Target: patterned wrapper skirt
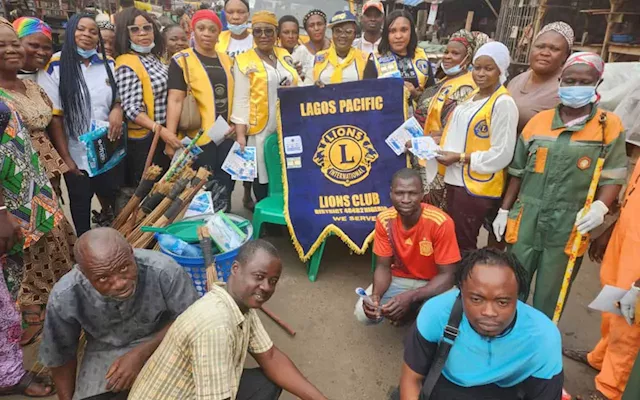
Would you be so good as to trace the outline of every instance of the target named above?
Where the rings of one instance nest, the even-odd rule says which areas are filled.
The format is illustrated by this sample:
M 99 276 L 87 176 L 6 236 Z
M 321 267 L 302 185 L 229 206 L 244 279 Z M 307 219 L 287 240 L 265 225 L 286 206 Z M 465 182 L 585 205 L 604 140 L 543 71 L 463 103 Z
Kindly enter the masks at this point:
M 23 366 L 23 357 L 21 348 L 19 343 L 22 333 L 20 315 L 16 307 L 16 298 L 20 284 L 20 280 L 11 283 L 4 278 L 10 276 L 15 276 L 16 272 L 21 270 L 21 266 L 14 257 L 0 257 L 0 388 L 6 388 L 16 385 L 25 373 Z
M 73 247 L 77 238 L 68 220 L 64 217 L 50 232 L 45 235 L 36 243 L 24 250 L 23 261 L 24 275 L 19 295 L 19 302 L 21 306 L 38 305 L 47 305 L 48 296 L 56 282 L 73 267 Z

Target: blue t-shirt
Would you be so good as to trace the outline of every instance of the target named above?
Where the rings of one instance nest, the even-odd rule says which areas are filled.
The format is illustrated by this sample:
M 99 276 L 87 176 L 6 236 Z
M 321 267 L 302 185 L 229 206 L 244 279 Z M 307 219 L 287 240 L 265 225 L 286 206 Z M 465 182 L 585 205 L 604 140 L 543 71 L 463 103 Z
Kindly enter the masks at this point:
M 442 375 L 453 385 L 464 388 L 494 385 L 498 388 L 512 388 L 521 384 L 529 391 L 536 393 L 526 397 L 532 399 L 554 399 L 562 390 L 562 371 L 561 336 L 559 330 L 544 314 L 522 302 L 518 301 L 515 321 L 503 335 L 492 338 L 482 336 L 473 329 L 464 314 L 459 327 L 459 334 L 450 352 L 443 370 Z M 455 289 L 433 298 L 426 302 L 417 318 L 413 333 L 409 335 L 405 344 L 405 362 L 416 373 L 426 376 L 433 360 L 437 346 L 441 339 L 459 290 Z

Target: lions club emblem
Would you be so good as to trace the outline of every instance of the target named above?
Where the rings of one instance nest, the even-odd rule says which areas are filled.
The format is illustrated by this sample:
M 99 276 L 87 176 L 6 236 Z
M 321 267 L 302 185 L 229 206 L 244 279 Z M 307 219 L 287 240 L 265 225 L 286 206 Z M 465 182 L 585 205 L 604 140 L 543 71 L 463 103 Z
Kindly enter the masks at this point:
M 335 183 L 348 187 L 362 181 L 369 175 L 372 164 L 380 157 L 365 132 L 355 126 L 343 125 L 332 128 L 322 135 L 313 159 L 327 179 Z
M 481 138 L 488 138 L 489 136 L 489 128 L 485 120 L 481 121 L 475 125 L 474 130 L 475 135 Z

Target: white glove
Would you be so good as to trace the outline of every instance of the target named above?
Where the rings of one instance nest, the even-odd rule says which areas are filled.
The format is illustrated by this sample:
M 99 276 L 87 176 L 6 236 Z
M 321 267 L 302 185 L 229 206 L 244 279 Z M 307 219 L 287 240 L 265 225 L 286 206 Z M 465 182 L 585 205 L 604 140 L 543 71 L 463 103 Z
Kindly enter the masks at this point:
M 508 218 L 509 210 L 499 209 L 498 213 L 492 225 L 493 227 L 493 232 L 498 242 L 501 241 L 506 229 Z
M 633 285 L 620 301 L 620 310 L 623 316 L 627 322 L 631 325 L 634 323 L 636 306 L 638 299 L 640 295 L 640 288 Z
M 584 208 L 579 211 L 577 215 L 575 224 L 580 234 L 584 235 L 598 227 L 604 222 L 604 218 L 609 209 L 602 201 L 598 200 L 594 202 L 586 213 Z

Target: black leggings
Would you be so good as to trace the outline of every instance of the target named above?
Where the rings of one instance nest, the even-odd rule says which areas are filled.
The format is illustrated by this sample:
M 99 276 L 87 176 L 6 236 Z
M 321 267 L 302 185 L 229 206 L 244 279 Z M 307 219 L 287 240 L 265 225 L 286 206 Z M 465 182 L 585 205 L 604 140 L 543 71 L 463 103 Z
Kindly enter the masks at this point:
M 94 193 L 113 207 L 119 187 L 115 175 L 122 169 L 116 168 L 99 175 L 91 178 L 83 171 L 83 175 L 77 175 L 69 172 L 64 174 L 65 180 L 67 187 L 69 198 L 71 214 L 76 231 L 78 237 L 90 230 L 91 218 L 91 204 Z

